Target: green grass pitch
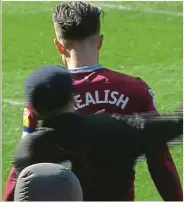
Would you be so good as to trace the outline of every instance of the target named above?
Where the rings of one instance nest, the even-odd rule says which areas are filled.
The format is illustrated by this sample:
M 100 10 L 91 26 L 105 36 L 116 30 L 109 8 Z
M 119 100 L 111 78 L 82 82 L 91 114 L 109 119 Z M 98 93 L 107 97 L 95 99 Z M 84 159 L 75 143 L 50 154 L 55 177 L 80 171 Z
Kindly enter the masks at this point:
M 101 50 L 100 63 L 115 70 L 140 77 L 150 84 L 155 94 L 158 108 L 160 112 L 171 110 L 182 103 L 182 2 L 100 2 L 106 5 L 113 5 L 115 8 L 105 8 L 106 16 L 102 24 L 102 32 L 105 38 L 103 49 Z M 53 43 L 54 35 L 53 27 L 51 19 L 51 12 L 54 6 L 58 4 L 57 2 L 2 2 L 2 26 L 3 48 L 2 52 L 3 60 L 3 99 L 2 103 L 3 117 L 3 189 L 11 167 L 11 161 L 13 152 L 21 136 L 23 107 L 22 103 L 24 99 L 24 81 L 29 74 L 40 66 L 51 64 L 60 64 L 60 57 Z M 162 200 L 155 188 L 150 176 L 145 162 L 137 164 L 136 181 L 136 200 Z M 178 146 L 171 149 L 174 159 L 182 181 L 183 177 L 182 173 L 183 169 L 182 146 Z

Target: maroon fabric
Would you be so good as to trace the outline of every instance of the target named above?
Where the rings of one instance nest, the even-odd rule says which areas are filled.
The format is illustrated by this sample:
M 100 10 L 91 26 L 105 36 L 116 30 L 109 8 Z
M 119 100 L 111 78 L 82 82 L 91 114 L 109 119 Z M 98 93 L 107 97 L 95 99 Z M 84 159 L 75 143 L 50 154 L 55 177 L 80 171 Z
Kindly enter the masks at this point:
M 2 200 L 7 201 L 14 201 L 14 193 L 17 180 L 16 171 L 13 167 L 9 175 L 5 189 L 4 195 L 4 199 Z
M 79 114 L 92 114 L 102 109 L 106 109 L 106 112 L 111 114 L 116 113 L 124 115 L 127 114 L 150 112 L 157 112 L 155 105 L 154 98 L 150 88 L 143 80 L 123 74 L 119 73 L 106 69 L 102 69 L 91 72 L 72 73 L 75 81 L 74 83 L 76 92 L 75 98 L 79 103 L 74 105 Z M 154 156 L 148 155 L 148 167 L 154 183 L 164 201 L 172 200 L 173 201 L 179 201 L 183 200 L 183 196 L 182 189 L 178 174 L 175 166 L 169 151 L 165 152 L 165 150 L 160 152 Z M 15 182 L 11 177 L 13 174 L 11 173 L 8 179 L 7 185 L 5 191 L 5 200 L 12 200 L 14 190 Z M 38 120 L 33 110 L 30 110 L 29 116 L 34 118 L 28 120 L 30 121 L 29 126 L 36 126 L 37 120 Z M 132 181 L 132 185 L 130 188 L 132 195 L 132 200 L 134 200 L 134 178 Z M 25 107 L 30 108 L 29 105 Z M 131 171 L 134 173 L 134 170 Z

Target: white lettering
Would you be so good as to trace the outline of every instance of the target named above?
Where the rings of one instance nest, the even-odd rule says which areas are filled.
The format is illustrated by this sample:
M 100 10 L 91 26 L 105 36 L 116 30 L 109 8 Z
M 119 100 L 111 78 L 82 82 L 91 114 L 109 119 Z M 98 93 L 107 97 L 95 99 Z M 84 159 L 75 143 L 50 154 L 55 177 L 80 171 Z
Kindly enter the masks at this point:
M 95 99 L 97 104 L 101 104 L 104 103 L 104 100 L 100 100 L 99 95 L 99 91 L 96 90 L 95 93 Z
M 125 109 L 126 105 L 127 106 L 129 99 L 129 97 L 127 97 L 123 94 L 118 93 L 120 92 L 107 90 L 101 91 L 96 90 L 93 92 L 86 92 L 84 96 L 85 96 L 83 101 L 80 94 L 74 96 L 75 104 L 74 108 L 75 110 L 83 108 L 90 105 L 91 104 L 95 105 L 96 104 L 108 104 L 115 105 L 119 107 L 121 107 L 121 109 Z
M 108 103 L 108 98 L 110 90 L 105 90 L 104 93 L 105 91 L 105 96 L 104 103 Z
M 123 99 L 124 97 L 124 93 L 123 95 L 122 93 L 118 100 L 116 104 L 116 106 L 120 106 L 121 102 L 122 103 L 121 107 L 123 110 L 126 106 L 129 100 L 129 97 L 126 97 L 124 101 Z
M 82 103 L 81 96 L 79 94 L 75 96 L 74 97 L 77 108 L 80 108 L 78 109 L 85 107 L 85 104 L 79 104 Z
M 79 109 L 77 107 L 73 105 L 73 109 L 75 110 Z
M 86 92 L 86 105 L 87 107 L 90 103 L 95 104 L 96 104 L 95 100 L 94 99 L 91 94 L 92 93 Z
M 109 104 L 116 104 L 117 100 L 118 99 L 114 96 L 116 95 L 120 94 L 119 93 L 115 91 L 113 91 L 112 90 L 111 95 L 112 100 L 109 100 Z

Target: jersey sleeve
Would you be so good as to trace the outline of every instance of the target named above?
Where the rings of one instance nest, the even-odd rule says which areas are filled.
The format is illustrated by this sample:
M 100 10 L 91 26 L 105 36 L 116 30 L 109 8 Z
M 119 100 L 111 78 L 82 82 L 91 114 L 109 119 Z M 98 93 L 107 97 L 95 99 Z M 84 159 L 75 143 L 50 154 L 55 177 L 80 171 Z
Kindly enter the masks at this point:
M 141 110 L 143 113 L 146 112 L 151 112 L 158 113 L 157 109 L 156 102 L 153 91 L 152 90 L 146 82 L 145 82 L 139 78 L 140 82 L 142 82 L 143 93 L 142 102 Z
M 145 95 L 145 106 L 142 108 L 146 111 L 144 112 L 149 112 L 154 111 L 152 112 L 157 112 L 156 100 L 155 99 L 154 94 L 151 88 L 149 86 L 146 90 Z
M 28 134 L 30 134 L 35 131 L 35 129 L 37 126 L 37 122 L 39 119 L 39 118 L 34 111 L 30 106 L 26 104 L 24 109 L 23 118 L 23 132 L 22 137 Z

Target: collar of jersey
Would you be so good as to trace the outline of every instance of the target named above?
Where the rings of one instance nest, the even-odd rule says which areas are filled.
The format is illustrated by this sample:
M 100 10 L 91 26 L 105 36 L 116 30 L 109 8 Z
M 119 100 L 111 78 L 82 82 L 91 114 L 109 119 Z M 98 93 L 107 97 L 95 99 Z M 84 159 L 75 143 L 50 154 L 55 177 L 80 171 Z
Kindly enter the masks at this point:
M 87 66 L 71 69 L 69 69 L 70 73 L 79 73 L 92 72 L 96 70 L 103 69 L 103 66 L 99 65 L 94 65 L 96 66 Z

